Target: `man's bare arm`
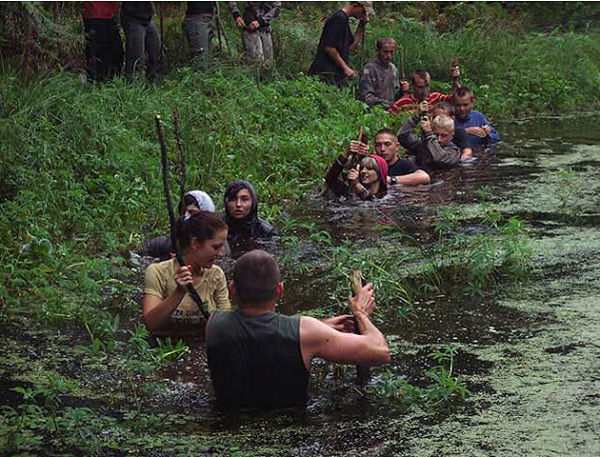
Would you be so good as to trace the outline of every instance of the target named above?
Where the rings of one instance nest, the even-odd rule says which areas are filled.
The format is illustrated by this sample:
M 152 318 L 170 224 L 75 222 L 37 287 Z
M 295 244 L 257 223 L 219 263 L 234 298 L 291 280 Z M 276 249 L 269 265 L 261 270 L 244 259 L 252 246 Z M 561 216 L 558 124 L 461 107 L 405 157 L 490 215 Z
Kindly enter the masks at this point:
M 420 169 L 412 173 L 406 175 L 396 176 L 396 184 L 406 185 L 410 186 L 419 185 L 425 185 L 430 183 L 430 175 L 423 170 Z
M 347 77 L 352 78 L 355 76 L 354 70 L 349 67 L 342 58 L 338 51 L 335 47 L 325 47 L 325 51 L 327 55 L 331 58 L 337 67 L 340 68 Z
M 313 318 L 302 316 L 300 324 L 300 338 L 302 354 L 305 365 L 309 370 L 312 358 L 319 357 L 331 362 L 348 363 L 373 366 L 389 363 L 390 357 L 389 348 L 382 333 L 370 321 L 369 316 L 374 306 L 372 287 L 370 283 L 362 289 L 358 296 L 349 298 L 349 304 L 361 334 L 342 333 Z
M 350 45 L 349 49 L 352 53 L 353 52 L 357 50 L 361 42 L 363 35 L 364 35 L 365 21 L 361 20 L 358 26 L 354 35 L 354 40 L 352 44 Z

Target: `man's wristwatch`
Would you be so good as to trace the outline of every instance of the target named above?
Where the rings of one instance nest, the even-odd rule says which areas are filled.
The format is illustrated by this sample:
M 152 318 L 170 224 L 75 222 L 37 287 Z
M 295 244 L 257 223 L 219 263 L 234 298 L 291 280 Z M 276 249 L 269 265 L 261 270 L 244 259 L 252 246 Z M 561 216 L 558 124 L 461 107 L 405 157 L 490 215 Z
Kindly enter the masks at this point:
M 397 184 L 397 177 L 395 176 L 391 176 L 390 179 L 390 183 L 394 185 Z

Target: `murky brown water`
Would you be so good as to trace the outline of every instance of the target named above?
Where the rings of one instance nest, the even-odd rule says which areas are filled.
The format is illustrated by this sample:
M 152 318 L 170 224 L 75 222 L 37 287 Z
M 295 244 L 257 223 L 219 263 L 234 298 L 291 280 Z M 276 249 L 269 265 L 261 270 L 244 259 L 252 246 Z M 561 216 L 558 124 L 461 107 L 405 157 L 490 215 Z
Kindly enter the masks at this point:
M 593 281 L 579 282 L 591 274 L 575 261 L 580 258 L 596 266 L 600 245 L 598 198 L 588 184 L 578 195 L 569 195 L 569 190 L 600 176 L 600 135 L 592 116 L 573 119 L 543 119 L 498 125 L 503 141 L 496 153 L 479 162 L 435 175 L 431 187 L 394 189 L 382 202 L 331 203 L 315 195 L 291 211 L 290 218 L 314 224 L 314 228 L 289 231 L 301 240 L 292 254 L 295 261 L 316 264 L 316 268 L 303 275 L 284 273 L 286 293 L 280 309 L 284 314 L 313 309 L 330 303 L 327 264 L 320 259 L 316 244 L 310 241 L 310 233 L 328 232 L 334 245 L 349 239 L 358 250 L 369 248 L 375 240 L 410 244 L 378 229 L 383 225 L 393 225 L 415 240 L 429 244 L 435 237 L 430 223 L 446 206 L 463 213 L 461 229 L 468 233 L 486 229 L 469 221 L 469 210 L 477 204 L 476 190 L 485 185 L 493 202 L 505 216 L 518 215 L 531 227 L 537 266 L 532 281 L 520 287 L 508 286 L 479 298 L 448 297 L 443 294 L 432 299 L 415 298 L 414 311 L 400 326 L 382 324 L 395 349 L 390 370 L 418 385 L 425 385 L 424 372 L 433 364 L 427 355 L 442 344 L 461 343 L 462 349 L 456 361 L 456 373 L 464 376 L 475 395 L 465 408 L 443 410 L 433 414 L 414 412 L 403 415 L 386 403 L 381 405 L 354 385 L 354 367 L 348 367 L 342 375 L 333 376 L 327 364 L 316 362 L 311 383 L 311 402 L 306 410 L 256 414 L 222 415 L 212 412 L 210 384 L 201 342 L 188 339 L 193 354 L 182 361 L 153 375 L 165 388 L 144 406 L 150 412 L 190 413 L 197 419 L 181 426 L 187 436 L 217 436 L 220 441 L 240 443 L 240 449 L 260 455 L 459 455 L 588 455 L 600 445 L 590 432 L 559 433 L 563 441 L 548 438 L 558 433 L 550 422 L 540 433 L 540 424 L 557 411 L 542 405 L 555 399 L 558 409 L 576 415 L 572 423 L 580 426 L 590 414 L 599 420 L 600 404 L 589 397 L 579 409 L 568 395 L 555 398 L 553 391 L 536 397 L 523 386 L 513 387 L 518 380 L 536 379 L 536 363 L 557 377 L 563 357 L 577 357 L 592 347 L 590 334 L 600 325 L 596 309 L 575 308 L 567 313 L 571 288 L 586 297 L 594 294 Z M 75 377 L 107 374 L 64 361 L 59 370 Z M 4 404 L 14 404 L 17 399 L 8 389 L 22 383 L 4 374 L 1 378 Z M 510 414 L 519 414 L 518 421 L 534 444 L 519 447 Z M 291 254 L 277 245 L 267 245 L 279 257 Z M 567 316 L 583 328 L 579 337 L 569 326 Z M 139 314 L 123 314 L 127 326 L 139 319 Z M 93 400 L 67 399 L 65 403 L 95 405 Z M 597 345 L 592 354 L 581 359 L 584 363 L 600 353 Z M 575 175 L 562 179 L 560 172 L 572 169 Z M 578 242 L 573 235 L 585 231 L 584 242 Z M 107 409 L 109 414 L 124 404 L 120 401 Z M 233 261 L 225 260 L 222 267 L 229 271 Z M 234 251 L 234 258 L 252 245 Z M 166 450 L 152 455 L 177 455 Z M 18 339 L 24 338 L 12 332 L 3 333 Z M 599 386 L 597 378 L 587 386 Z M 571 383 L 562 387 L 570 393 Z M 204 450 L 202 455 L 216 455 Z

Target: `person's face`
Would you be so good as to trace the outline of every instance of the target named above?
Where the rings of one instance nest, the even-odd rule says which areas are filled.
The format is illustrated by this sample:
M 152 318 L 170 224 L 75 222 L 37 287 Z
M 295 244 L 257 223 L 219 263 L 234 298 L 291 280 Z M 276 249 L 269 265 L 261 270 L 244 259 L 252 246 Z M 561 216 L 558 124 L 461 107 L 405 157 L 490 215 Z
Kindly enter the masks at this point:
M 353 8 L 351 16 L 356 18 L 359 19 L 363 17 L 366 13 L 366 11 L 363 5 L 357 4 L 356 4 L 354 10 Z
M 375 148 L 376 154 L 383 158 L 388 164 L 394 164 L 398 157 L 399 148 L 399 144 L 397 139 L 395 135 L 385 133 L 375 136 Z
M 194 238 L 192 240 L 192 246 L 194 254 L 194 262 L 198 267 L 205 268 L 211 268 L 216 258 L 221 258 L 223 255 L 223 248 L 227 238 L 228 229 L 223 229 L 215 233 L 213 237 L 201 242 Z
M 360 172 L 360 180 L 361 184 L 367 186 L 376 182 L 380 179 L 379 178 L 377 171 L 372 169 L 369 169 L 365 167 L 361 167 Z
M 468 95 L 460 97 L 454 97 L 454 104 L 456 113 L 459 118 L 465 118 L 473 107 L 473 98 Z
M 252 197 L 248 189 L 241 189 L 234 198 L 229 199 L 227 202 L 227 211 L 230 216 L 236 219 L 243 219 L 249 215 L 252 207 Z
M 429 93 L 430 81 L 430 77 L 423 78 L 415 77 L 413 83 L 413 96 L 419 101 L 424 101 L 427 97 Z
M 388 63 L 392 62 L 394 56 L 395 50 L 395 43 L 389 43 L 383 44 L 383 48 L 377 49 L 377 54 L 380 61 L 384 63 Z
M 453 138 L 454 134 L 454 130 L 450 130 L 444 129 L 436 125 L 433 129 L 434 132 L 440 145 L 444 146 L 451 142 Z
M 190 217 L 200 212 L 200 208 L 195 204 L 190 204 L 185 207 L 185 210 L 184 217 Z
M 450 114 L 449 110 L 441 108 L 434 108 L 432 112 L 432 117 L 434 120 L 437 116 L 444 115 L 445 115 L 453 119 L 455 117 Z

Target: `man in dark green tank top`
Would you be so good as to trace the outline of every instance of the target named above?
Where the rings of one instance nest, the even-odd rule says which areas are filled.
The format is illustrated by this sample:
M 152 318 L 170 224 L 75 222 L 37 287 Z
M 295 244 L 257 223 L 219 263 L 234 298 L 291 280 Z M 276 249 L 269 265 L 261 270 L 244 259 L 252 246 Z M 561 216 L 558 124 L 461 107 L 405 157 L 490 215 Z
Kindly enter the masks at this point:
M 388 346 L 382 334 L 371 322 L 369 318 L 375 304 L 372 285 L 365 286 L 357 296 L 349 298 L 350 309 L 361 334 L 343 333 L 353 316 L 340 316 L 324 321 L 308 317 L 281 315 L 275 312 L 275 303 L 282 297 L 283 289 L 277 264 L 271 255 L 263 251 L 256 250 L 243 255 L 236 263 L 230 288 L 231 295 L 237 302 L 239 310 L 234 312 L 215 311 L 209 320 L 206 337 L 208 361 L 218 407 L 225 410 L 249 408 L 256 409 L 271 409 L 304 406 L 308 398 L 307 391 L 311 360 L 317 356 L 333 362 L 374 366 L 388 363 L 390 358 Z

